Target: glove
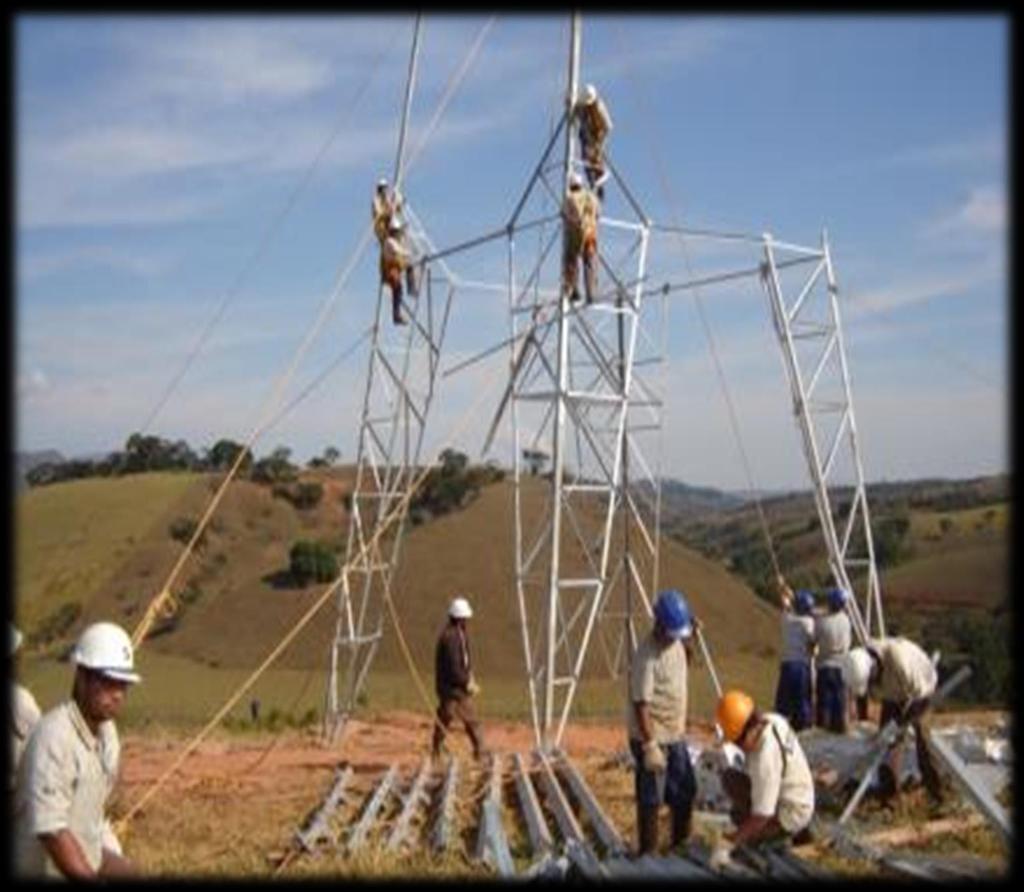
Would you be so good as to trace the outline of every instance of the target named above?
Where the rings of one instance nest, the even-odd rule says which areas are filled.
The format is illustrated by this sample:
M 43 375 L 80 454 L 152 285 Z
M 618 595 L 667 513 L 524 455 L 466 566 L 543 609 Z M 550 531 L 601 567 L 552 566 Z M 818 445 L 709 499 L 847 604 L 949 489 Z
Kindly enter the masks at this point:
M 667 767 L 667 760 L 659 744 L 654 739 L 643 743 L 643 766 L 646 771 L 657 773 L 664 772 Z
M 472 675 L 467 684 L 467 691 L 470 696 L 476 696 L 481 692 L 481 688 Z
M 723 841 L 715 845 L 709 859 L 709 867 L 713 870 L 719 872 L 723 871 L 731 862 L 731 858 L 732 846 Z

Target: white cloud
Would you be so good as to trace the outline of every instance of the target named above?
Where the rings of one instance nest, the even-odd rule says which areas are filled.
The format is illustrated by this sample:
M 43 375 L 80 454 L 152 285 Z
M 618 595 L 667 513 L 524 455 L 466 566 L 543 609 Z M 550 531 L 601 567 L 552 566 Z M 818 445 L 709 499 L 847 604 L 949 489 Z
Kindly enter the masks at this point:
M 925 226 L 923 232 L 927 237 L 938 237 L 962 235 L 975 235 L 984 236 L 1001 235 L 1007 224 L 1007 211 L 1005 191 L 992 186 L 974 187 L 958 206 Z
M 31 281 L 63 270 L 101 266 L 143 277 L 150 277 L 158 274 L 168 267 L 166 261 L 160 258 L 122 250 L 106 245 L 93 245 L 70 250 L 58 251 L 37 251 L 19 260 L 19 274 L 22 281 Z
M 1005 157 L 1005 139 L 993 132 L 955 141 L 931 143 L 925 146 L 910 147 L 896 152 L 881 162 L 889 164 L 934 167 L 946 167 L 973 164 L 994 164 L 1001 163 Z
M 51 383 L 46 373 L 37 367 L 26 373 L 19 373 L 17 389 L 19 399 L 30 401 L 47 393 L 51 388 Z

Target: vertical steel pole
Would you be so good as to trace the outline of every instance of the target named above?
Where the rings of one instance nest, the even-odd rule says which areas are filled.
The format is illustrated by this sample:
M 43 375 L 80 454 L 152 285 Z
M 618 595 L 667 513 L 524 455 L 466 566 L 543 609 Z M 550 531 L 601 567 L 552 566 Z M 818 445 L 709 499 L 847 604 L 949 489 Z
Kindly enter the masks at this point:
M 546 632 L 546 662 L 542 740 L 545 748 L 550 748 L 554 708 L 556 647 L 560 568 L 559 564 L 560 552 L 564 448 L 565 406 L 568 379 L 569 291 L 560 287 L 558 334 L 559 346 L 557 373 L 558 377 L 553 428 L 552 468 L 552 526 Z M 580 13 L 574 12 L 571 19 L 569 66 L 566 99 L 566 109 L 569 125 L 566 130 L 563 196 L 568 190 L 568 182 L 573 159 L 573 138 L 572 115 L 577 98 L 580 48 Z M 566 237 L 563 219 L 563 244 Z
M 409 66 L 399 141 L 396 156 L 394 179 L 394 189 L 398 191 L 403 171 L 403 154 L 414 85 L 422 18 L 422 13 L 417 13 Z

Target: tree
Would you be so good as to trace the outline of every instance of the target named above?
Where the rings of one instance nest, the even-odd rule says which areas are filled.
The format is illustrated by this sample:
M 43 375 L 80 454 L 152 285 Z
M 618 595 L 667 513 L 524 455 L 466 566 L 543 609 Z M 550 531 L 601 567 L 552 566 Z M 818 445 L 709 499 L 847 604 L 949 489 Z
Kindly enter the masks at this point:
M 331 466 L 337 462 L 341 455 L 340 450 L 333 446 L 327 446 L 323 452 L 323 458 L 327 465 Z
M 230 439 L 221 439 L 208 451 L 206 459 L 211 470 L 227 470 L 231 468 L 244 447 L 240 444 Z M 239 469 L 242 474 L 246 473 L 251 469 L 253 462 L 252 451 L 246 448 L 244 457 Z

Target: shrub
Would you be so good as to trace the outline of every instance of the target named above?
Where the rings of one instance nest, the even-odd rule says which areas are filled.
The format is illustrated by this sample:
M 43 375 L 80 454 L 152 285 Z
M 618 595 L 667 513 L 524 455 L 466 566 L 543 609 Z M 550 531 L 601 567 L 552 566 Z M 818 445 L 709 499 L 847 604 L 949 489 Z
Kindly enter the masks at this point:
M 198 523 L 194 518 L 182 516 L 173 521 L 169 528 L 170 537 L 184 544 L 190 542 L 196 530 Z M 202 548 L 206 543 L 206 529 L 204 529 L 196 544 L 196 548 Z
M 294 581 L 300 585 L 306 585 L 312 582 L 330 582 L 337 577 L 339 570 L 337 559 L 333 550 L 327 543 L 299 540 L 291 547 L 289 571 Z

